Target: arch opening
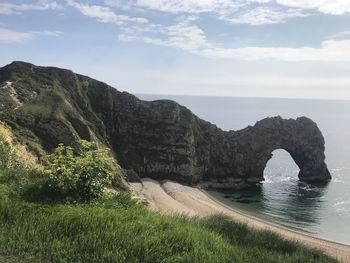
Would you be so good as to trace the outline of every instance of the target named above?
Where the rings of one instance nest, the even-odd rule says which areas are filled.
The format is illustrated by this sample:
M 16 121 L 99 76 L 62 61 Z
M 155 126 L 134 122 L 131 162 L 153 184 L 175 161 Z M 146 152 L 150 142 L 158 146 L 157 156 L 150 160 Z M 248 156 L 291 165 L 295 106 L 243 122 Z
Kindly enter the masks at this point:
M 279 182 L 295 180 L 298 180 L 298 175 L 300 171 L 299 167 L 289 152 L 283 149 L 275 149 L 271 154 L 271 158 L 267 162 L 264 169 L 263 174 L 265 180 L 264 182 L 266 183 Z

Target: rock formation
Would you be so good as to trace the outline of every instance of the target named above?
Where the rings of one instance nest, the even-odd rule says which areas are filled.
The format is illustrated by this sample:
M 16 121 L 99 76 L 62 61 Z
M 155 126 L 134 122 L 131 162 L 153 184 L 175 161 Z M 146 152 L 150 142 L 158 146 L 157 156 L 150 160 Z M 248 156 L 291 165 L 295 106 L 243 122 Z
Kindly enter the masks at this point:
M 119 91 L 103 83 L 67 70 L 49 67 L 39 67 L 25 62 L 15 62 L 0 69 L 0 119 L 11 125 L 19 140 L 26 142 L 38 155 L 51 151 L 59 143 L 65 143 L 75 147 L 78 139 L 94 140 L 98 145 L 110 147 L 123 168 L 132 170 L 142 177 L 150 177 L 156 179 L 168 179 L 189 184 L 203 182 L 209 186 L 220 188 L 240 188 L 255 184 L 263 180 L 263 172 L 273 150 L 282 148 L 289 152 L 300 169 L 299 178 L 304 181 L 317 182 L 328 181 L 331 177 L 325 164 L 324 139 L 316 124 L 311 120 L 305 117 L 287 120 L 280 117 L 267 118 L 239 131 L 223 131 L 214 125 L 199 118 L 186 108 L 172 101 L 164 100 L 149 102 L 143 101 L 128 93 Z

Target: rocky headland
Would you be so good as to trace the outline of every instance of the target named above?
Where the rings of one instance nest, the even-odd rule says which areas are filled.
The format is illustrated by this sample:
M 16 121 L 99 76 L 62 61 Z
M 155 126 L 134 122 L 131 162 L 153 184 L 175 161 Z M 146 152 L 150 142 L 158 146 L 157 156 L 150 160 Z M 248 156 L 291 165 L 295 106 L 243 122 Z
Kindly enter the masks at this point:
M 263 172 L 273 150 L 282 148 L 288 151 L 300 169 L 299 180 L 311 182 L 327 182 L 331 177 L 325 162 L 325 142 L 321 132 L 315 123 L 310 118 L 285 119 L 278 117 L 266 118 L 247 128 L 237 131 L 223 131 L 213 124 L 199 118 L 188 109 L 171 100 L 143 101 L 128 93 L 119 91 L 106 84 L 68 70 L 51 67 L 41 67 L 23 62 L 14 62 L 0 69 L 0 120 L 11 126 L 17 137 L 39 156 L 52 151 L 60 142 L 77 148 L 77 140 L 82 139 L 95 141 L 97 145 L 111 148 L 120 165 L 126 170 L 130 180 L 147 177 L 155 179 L 168 179 L 191 185 L 199 183 L 215 188 L 244 188 L 263 181 Z

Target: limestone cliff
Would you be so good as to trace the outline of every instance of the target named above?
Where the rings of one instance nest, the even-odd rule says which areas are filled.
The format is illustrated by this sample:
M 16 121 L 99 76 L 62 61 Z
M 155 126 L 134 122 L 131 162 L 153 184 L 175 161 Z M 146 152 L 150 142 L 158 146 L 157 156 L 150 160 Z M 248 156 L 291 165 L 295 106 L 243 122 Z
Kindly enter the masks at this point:
M 286 120 L 280 117 L 268 118 L 239 131 L 222 131 L 214 125 L 199 118 L 186 108 L 172 101 L 164 100 L 149 102 L 143 101 L 128 93 L 119 91 L 103 83 L 67 70 L 50 67 L 39 67 L 25 62 L 14 62 L 0 69 L 0 119 L 11 126 L 19 139 L 26 143 L 40 155 L 46 151 L 51 151 L 60 142 L 76 147 L 76 142 L 79 138 L 96 141 L 99 145 L 110 147 L 123 168 L 134 170 L 140 177 L 151 177 L 157 179 L 169 179 L 188 184 L 203 182 L 213 187 L 238 188 L 249 186 L 263 180 L 263 171 L 272 151 L 281 148 L 287 150 L 300 168 L 299 180 L 318 182 L 331 179 L 325 162 L 324 149 L 324 139 L 316 124 L 306 117 Z

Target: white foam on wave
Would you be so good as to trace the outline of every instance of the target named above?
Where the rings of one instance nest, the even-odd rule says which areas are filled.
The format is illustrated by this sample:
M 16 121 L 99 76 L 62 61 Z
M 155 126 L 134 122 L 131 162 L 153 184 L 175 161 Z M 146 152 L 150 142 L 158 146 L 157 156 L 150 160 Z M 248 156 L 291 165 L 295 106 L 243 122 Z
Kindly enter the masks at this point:
M 338 178 L 334 178 L 333 177 L 332 182 L 337 183 L 345 183 L 345 181 L 341 180 Z
M 291 181 L 295 178 L 294 177 L 288 176 L 287 177 L 281 178 L 280 181 L 283 182 Z
M 269 173 L 264 175 L 265 181 L 262 183 L 268 184 L 284 182 L 290 182 L 296 179 L 294 176 L 287 176 L 284 174 L 277 174 Z

